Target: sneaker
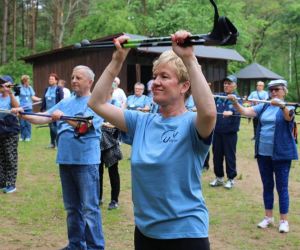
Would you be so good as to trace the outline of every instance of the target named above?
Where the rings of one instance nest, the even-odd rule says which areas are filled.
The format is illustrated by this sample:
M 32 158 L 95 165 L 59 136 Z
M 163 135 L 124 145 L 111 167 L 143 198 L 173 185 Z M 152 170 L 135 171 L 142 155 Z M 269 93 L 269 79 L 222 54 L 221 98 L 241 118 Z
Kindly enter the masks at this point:
M 265 216 L 263 220 L 259 223 L 257 225 L 258 228 L 260 228 L 264 229 L 270 226 L 274 226 L 274 217 L 269 217 Z
M 119 206 L 117 202 L 113 200 L 113 201 L 110 202 L 108 208 L 108 210 L 117 209 Z
M 45 148 L 50 149 L 55 149 L 55 145 L 51 144 L 50 144 Z
M 224 188 L 228 189 L 232 189 L 234 185 L 234 180 L 232 179 L 228 179 L 226 183 L 224 184 Z
M 30 142 L 32 140 L 30 138 L 26 138 L 25 141 L 26 142 Z
M 2 192 L 7 193 L 12 193 L 16 191 L 16 187 L 14 186 L 8 186 L 2 190 L 4 191 Z
M 22 142 L 23 140 L 23 138 L 19 138 L 19 141 Z
M 288 233 L 289 231 L 289 225 L 287 220 L 280 220 L 279 227 L 279 232 L 282 233 Z
M 224 182 L 223 177 L 216 177 L 216 179 L 214 179 L 211 183 L 210 181 L 210 186 L 214 187 L 221 186 L 225 183 Z

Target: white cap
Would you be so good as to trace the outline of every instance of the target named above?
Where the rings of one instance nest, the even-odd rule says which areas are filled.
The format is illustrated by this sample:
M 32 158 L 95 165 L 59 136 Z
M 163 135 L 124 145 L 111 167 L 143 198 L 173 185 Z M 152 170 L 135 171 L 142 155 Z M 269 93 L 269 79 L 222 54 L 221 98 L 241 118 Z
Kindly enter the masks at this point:
M 282 79 L 277 79 L 279 80 L 273 80 L 268 83 L 268 88 L 269 88 L 276 86 L 282 86 L 287 87 L 287 81 Z

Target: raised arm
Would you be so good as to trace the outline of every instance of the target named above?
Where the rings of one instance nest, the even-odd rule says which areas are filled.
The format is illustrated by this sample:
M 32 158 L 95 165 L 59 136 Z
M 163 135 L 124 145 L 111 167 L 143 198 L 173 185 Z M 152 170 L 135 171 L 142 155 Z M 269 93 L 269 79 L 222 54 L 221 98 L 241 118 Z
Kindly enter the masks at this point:
M 130 38 L 124 35 L 116 39 L 115 40 L 116 51 L 113 54 L 112 59 L 100 77 L 96 84 L 94 88 L 90 99 L 87 105 L 107 121 L 114 125 L 123 131 L 127 133 L 127 128 L 125 122 L 124 114 L 124 110 L 109 103 L 107 103 L 107 97 L 111 90 L 112 83 L 114 79 L 119 73 L 122 67 L 123 63 L 126 58 L 127 54 L 129 53 L 129 49 L 122 48 L 121 43 Z
M 15 97 L 11 91 L 10 89 L 9 94 L 11 102 L 11 106 L 12 108 L 16 108 L 19 107 L 19 104 Z
M 190 77 L 191 87 L 192 93 L 197 110 L 196 127 L 198 132 L 202 138 L 207 138 L 211 133 L 215 126 L 216 120 L 216 108 L 213 95 L 212 94 L 209 86 L 202 72 L 201 66 L 198 63 L 197 59 L 194 54 L 192 47 L 181 47 L 176 44 L 182 42 L 191 34 L 185 31 L 180 31 L 172 35 L 172 44 L 174 52 L 182 59 L 188 71 Z

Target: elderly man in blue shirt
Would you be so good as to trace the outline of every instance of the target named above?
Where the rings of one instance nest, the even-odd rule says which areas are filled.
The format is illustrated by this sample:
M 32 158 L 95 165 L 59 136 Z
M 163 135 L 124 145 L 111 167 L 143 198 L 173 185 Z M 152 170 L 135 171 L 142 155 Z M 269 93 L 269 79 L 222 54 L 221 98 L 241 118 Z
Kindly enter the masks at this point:
M 57 161 L 59 168 L 63 195 L 64 205 L 67 212 L 67 222 L 69 245 L 64 249 L 104 249 L 104 239 L 102 230 L 100 209 L 99 208 L 99 179 L 100 147 L 99 142 L 101 133 L 100 129 L 103 119 L 94 113 L 87 105 L 89 99 L 91 94 L 90 90 L 94 81 L 94 73 L 88 66 L 79 65 L 73 69 L 71 85 L 75 94 L 69 98 L 64 99 L 43 114 L 50 114 L 52 118 L 38 116 L 22 115 L 22 119 L 26 119 L 35 124 L 40 124 L 49 123 L 53 121 L 58 121 L 58 142 Z M 82 124 L 76 121 L 63 121 L 59 119 L 64 115 L 69 116 L 93 116 L 92 122 L 86 124 Z M 76 129 L 80 129 L 80 135 L 76 133 Z

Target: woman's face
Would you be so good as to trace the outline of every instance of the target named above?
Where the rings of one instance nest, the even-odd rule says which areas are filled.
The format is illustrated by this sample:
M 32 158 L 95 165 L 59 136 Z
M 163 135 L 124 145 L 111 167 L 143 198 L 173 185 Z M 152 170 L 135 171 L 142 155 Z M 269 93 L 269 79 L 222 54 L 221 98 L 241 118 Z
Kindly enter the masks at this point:
M 53 86 L 53 85 L 57 84 L 57 81 L 55 77 L 53 76 L 49 76 L 49 80 L 47 81 L 49 81 L 49 85 Z
M 280 86 L 274 86 L 269 88 L 270 97 L 273 99 L 274 98 L 284 99 L 285 95 L 284 87 L 279 85 Z
M 11 91 L 11 86 L 10 88 L 11 83 L 3 83 L 5 84 L 1 84 L 0 87 L 0 92 L 2 95 L 6 95 L 10 93 Z
M 181 100 L 179 99 L 184 98 L 184 94 L 186 91 L 186 86 L 183 84 L 179 84 L 179 81 L 176 73 L 174 68 L 166 63 L 159 65 L 158 66 L 154 73 L 153 79 L 153 83 L 151 89 L 152 89 L 153 97 L 154 101 L 160 105 L 164 105 L 171 104 L 176 101 Z
M 29 86 L 30 82 L 31 81 L 27 78 L 26 77 L 23 81 L 23 85 L 25 86 Z

